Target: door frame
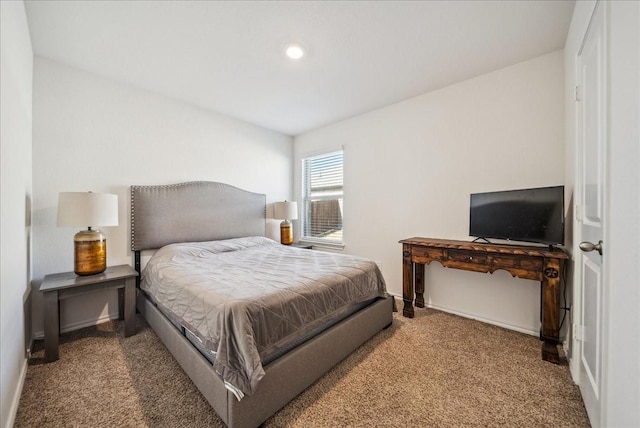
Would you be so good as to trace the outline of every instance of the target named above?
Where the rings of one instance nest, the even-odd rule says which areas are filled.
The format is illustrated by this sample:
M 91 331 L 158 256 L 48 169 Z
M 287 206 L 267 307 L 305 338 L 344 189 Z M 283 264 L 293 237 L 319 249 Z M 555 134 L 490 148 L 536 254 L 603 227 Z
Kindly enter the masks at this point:
M 574 164 L 574 189 L 573 247 L 574 251 L 573 264 L 573 301 L 571 307 L 571 358 L 569 364 L 572 377 L 577 385 L 586 380 L 580 378 L 580 367 L 582 356 L 582 332 L 576 333 L 582 328 L 579 324 L 582 318 L 582 298 L 583 294 L 582 261 L 584 255 L 579 248 L 579 244 L 584 240 L 582 233 L 583 211 L 584 203 L 581 191 L 583 186 L 582 161 L 583 146 L 581 105 L 577 98 L 581 96 L 577 89 L 582 81 L 582 72 L 579 59 L 588 35 L 593 25 L 596 12 L 598 8 L 602 8 L 603 18 L 603 24 L 605 71 L 604 85 L 605 91 L 601 107 L 605 111 L 603 127 L 604 141 L 602 182 L 603 194 L 602 208 L 603 206 L 602 239 L 605 245 L 602 257 L 601 270 L 603 281 L 601 308 L 601 341 L 599 398 L 598 421 L 590 421 L 593 426 L 604 426 L 606 406 L 607 387 L 606 382 L 607 354 L 608 342 L 607 338 L 609 311 L 609 302 L 607 288 L 609 261 L 607 244 L 609 240 L 609 204 L 608 197 L 609 131 L 608 111 L 609 93 L 608 58 L 608 25 L 608 1 L 596 0 L 589 14 L 588 24 L 581 36 L 579 46 L 574 56 L 574 77 L 575 94 L 573 105 L 575 121 L 574 138 L 575 149 Z
M 640 339 L 640 266 L 635 261 L 640 259 L 640 172 L 637 167 L 640 156 L 639 136 L 640 98 L 640 40 L 637 36 L 640 25 L 640 2 L 603 2 L 606 8 L 608 78 L 607 145 L 608 179 L 604 251 L 609 256 L 603 260 L 608 288 L 604 289 L 604 314 L 608 328 L 603 333 L 603 347 L 605 354 L 602 360 L 603 400 L 600 424 L 607 426 L 640 426 L 640 383 L 629 382 L 634 378 L 639 379 Z M 576 153 L 577 129 L 575 94 L 577 56 L 595 8 L 596 0 L 585 0 L 576 2 L 565 47 L 566 181 L 569 201 L 575 184 L 577 157 Z M 576 231 L 578 223 L 572 210 L 577 204 L 574 191 L 574 204 L 570 205 L 567 215 L 567 239 L 573 262 L 577 257 L 579 237 Z M 568 316 L 570 328 L 577 317 L 578 280 L 577 263 L 572 263 L 567 284 L 574 295 L 567 297 L 574 302 Z M 569 327 L 565 344 L 571 373 L 575 382 L 579 381 L 578 376 L 575 340 Z

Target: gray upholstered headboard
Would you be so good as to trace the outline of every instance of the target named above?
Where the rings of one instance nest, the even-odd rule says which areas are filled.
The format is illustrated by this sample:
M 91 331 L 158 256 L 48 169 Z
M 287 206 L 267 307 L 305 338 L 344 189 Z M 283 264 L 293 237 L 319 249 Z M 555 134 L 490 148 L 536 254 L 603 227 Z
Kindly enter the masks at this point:
M 131 186 L 131 249 L 135 251 L 160 248 L 165 245 L 181 242 L 197 242 L 251 236 L 266 236 L 266 195 L 249 192 L 226 184 L 214 182 L 189 182 L 172 185 L 144 186 Z

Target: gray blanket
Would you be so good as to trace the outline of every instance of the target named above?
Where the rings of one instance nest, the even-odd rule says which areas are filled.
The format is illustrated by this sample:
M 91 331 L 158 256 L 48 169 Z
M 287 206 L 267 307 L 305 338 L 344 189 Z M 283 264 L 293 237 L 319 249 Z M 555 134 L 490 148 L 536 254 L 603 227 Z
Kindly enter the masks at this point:
M 386 296 L 385 282 L 379 269 L 373 261 L 353 256 L 287 247 L 264 237 L 253 237 L 217 241 L 168 245 L 155 253 L 144 270 L 141 286 L 164 311 L 195 334 L 207 348 L 217 353 L 213 366 L 225 382 L 247 394 L 253 393 L 264 374 L 262 363 L 264 357 L 276 352 L 331 319 L 347 312 L 352 306 L 374 298 Z

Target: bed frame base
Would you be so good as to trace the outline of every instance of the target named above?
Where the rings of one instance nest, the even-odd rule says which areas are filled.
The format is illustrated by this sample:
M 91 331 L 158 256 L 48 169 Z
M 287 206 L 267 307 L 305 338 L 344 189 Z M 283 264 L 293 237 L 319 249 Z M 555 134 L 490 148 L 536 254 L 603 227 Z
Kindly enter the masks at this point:
M 350 317 L 344 320 L 289 352 L 265 367 L 265 374 L 255 394 L 238 401 L 232 393 L 228 391 L 210 364 L 140 290 L 138 290 L 138 309 L 162 341 L 222 420 L 231 428 L 248 428 L 257 427 L 374 335 L 392 323 L 393 296 L 377 300 Z

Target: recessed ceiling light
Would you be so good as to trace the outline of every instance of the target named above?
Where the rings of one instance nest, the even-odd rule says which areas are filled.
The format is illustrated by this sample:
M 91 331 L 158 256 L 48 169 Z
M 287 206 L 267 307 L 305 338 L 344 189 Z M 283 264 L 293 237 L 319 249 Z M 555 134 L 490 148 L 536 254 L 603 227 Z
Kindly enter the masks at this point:
M 291 44 L 287 46 L 286 50 L 286 54 L 289 58 L 293 60 L 297 60 L 303 57 L 305 53 L 303 47 L 298 44 Z

